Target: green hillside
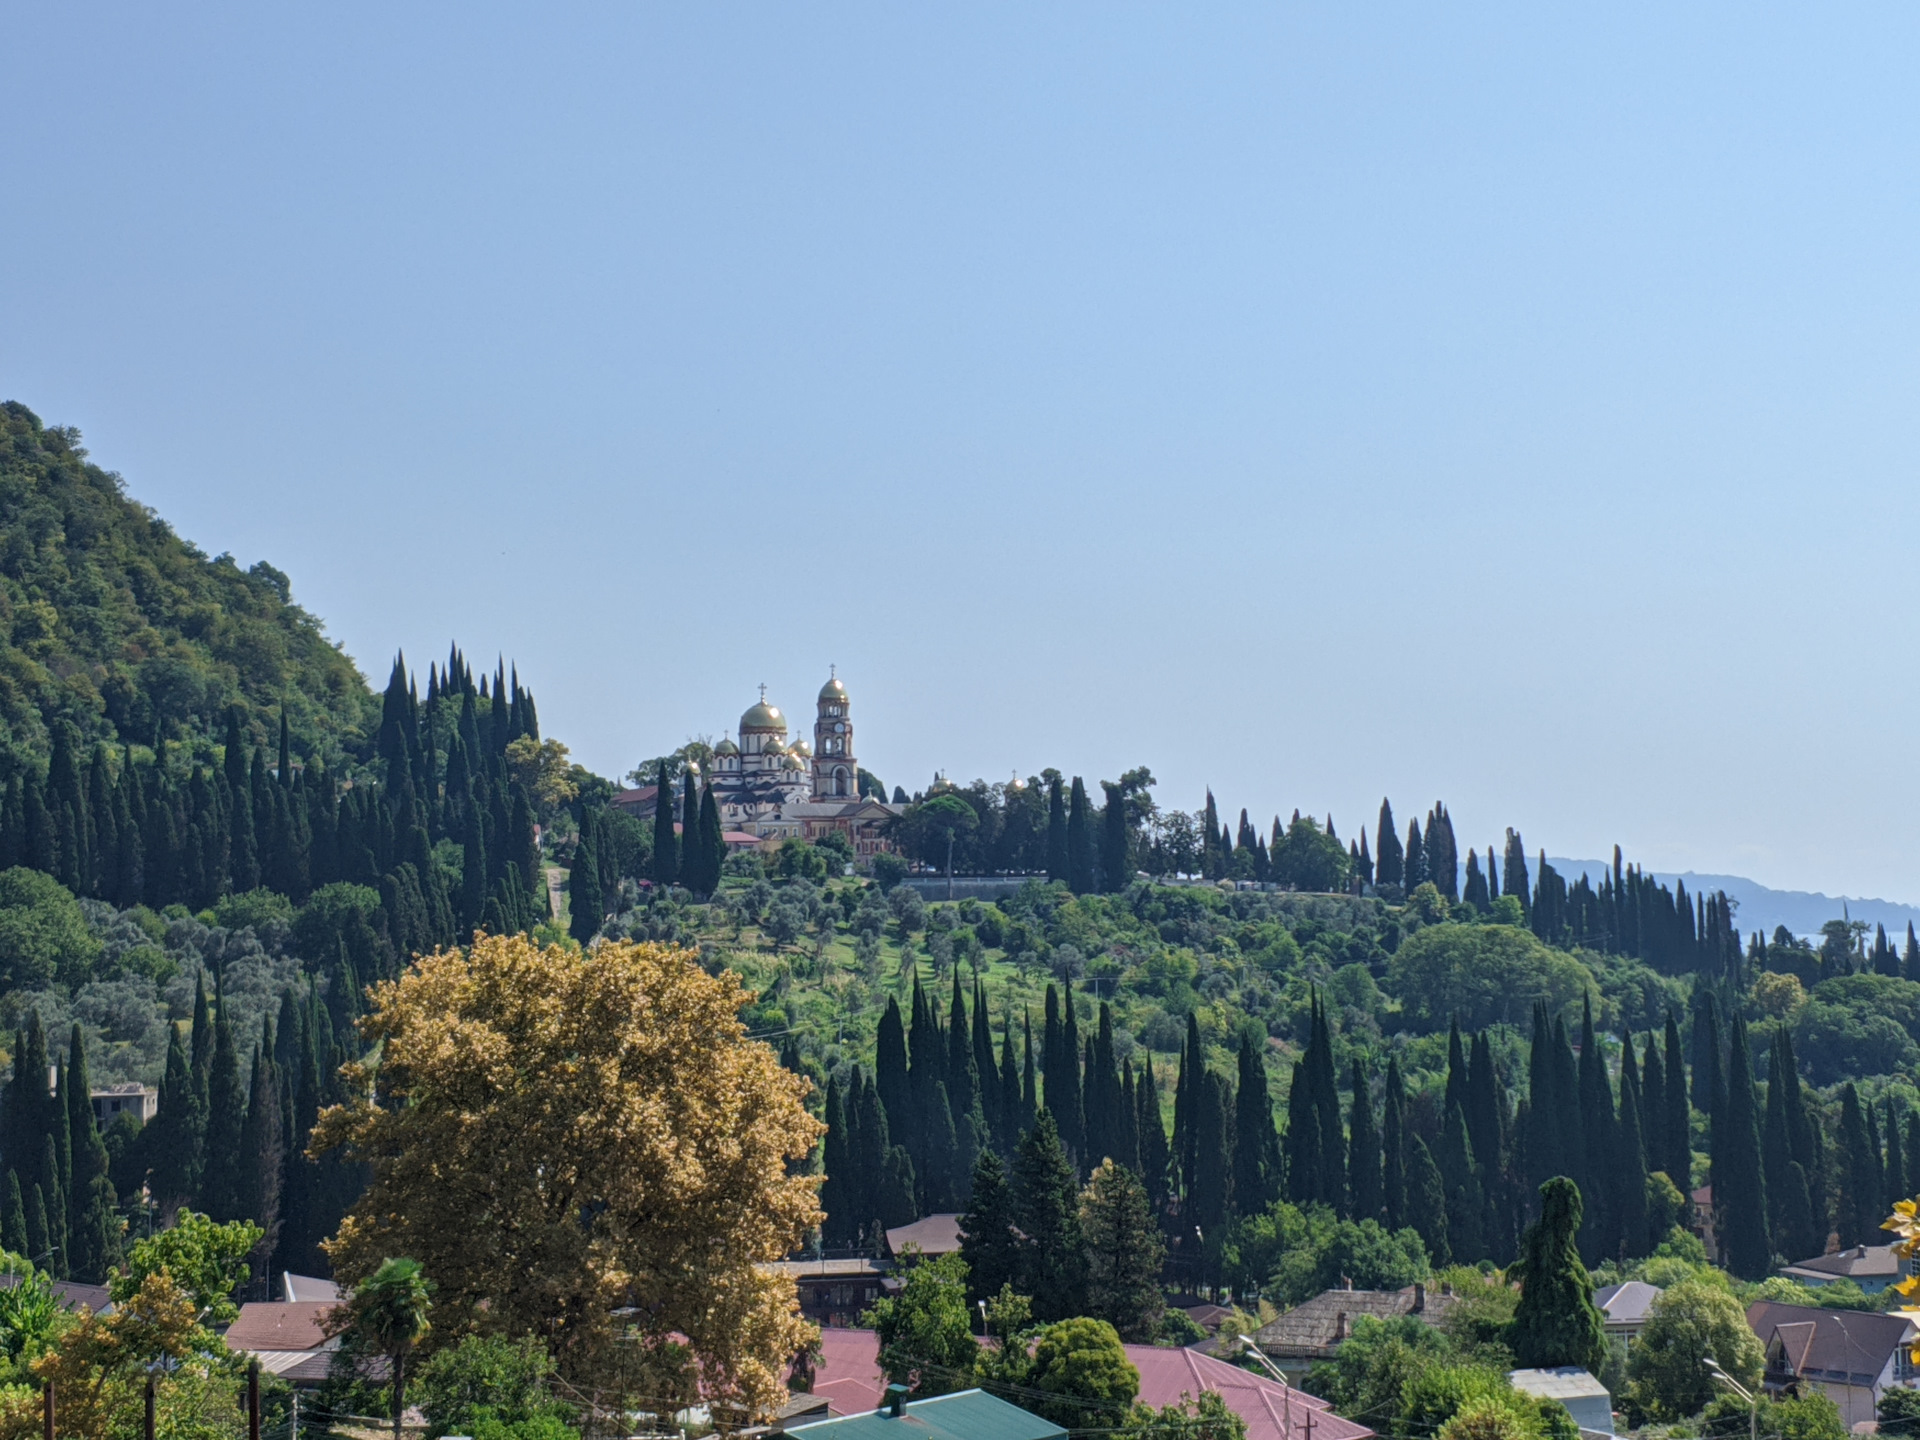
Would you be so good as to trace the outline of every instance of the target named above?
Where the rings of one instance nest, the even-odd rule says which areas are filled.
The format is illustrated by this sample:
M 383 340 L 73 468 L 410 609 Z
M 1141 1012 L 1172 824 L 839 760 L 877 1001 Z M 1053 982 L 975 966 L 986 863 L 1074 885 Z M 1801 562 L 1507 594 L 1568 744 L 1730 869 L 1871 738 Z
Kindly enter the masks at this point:
M 327 639 L 318 620 L 293 602 L 288 577 L 262 560 L 244 571 L 228 554 L 210 558 L 128 494 L 121 477 L 89 462 L 76 430 L 45 426 L 24 404 L 0 402 L 0 750 L 16 761 L 45 761 L 53 721 L 70 720 L 84 739 L 150 746 L 157 738 L 182 743 L 209 760 L 231 710 L 239 708 L 258 741 L 276 736 L 283 702 L 298 752 L 323 756 L 332 764 L 365 755 L 378 704 L 352 660 Z

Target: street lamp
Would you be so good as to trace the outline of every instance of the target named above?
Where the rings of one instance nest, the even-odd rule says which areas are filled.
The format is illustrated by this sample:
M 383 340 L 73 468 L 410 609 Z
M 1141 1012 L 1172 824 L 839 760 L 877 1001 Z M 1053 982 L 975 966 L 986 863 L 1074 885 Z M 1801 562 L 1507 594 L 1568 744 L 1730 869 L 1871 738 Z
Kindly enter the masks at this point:
M 1757 1440 L 1757 1395 L 1749 1391 L 1730 1376 L 1709 1354 L 1702 1361 L 1704 1367 L 1713 1379 L 1750 1404 L 1750 1440 Z

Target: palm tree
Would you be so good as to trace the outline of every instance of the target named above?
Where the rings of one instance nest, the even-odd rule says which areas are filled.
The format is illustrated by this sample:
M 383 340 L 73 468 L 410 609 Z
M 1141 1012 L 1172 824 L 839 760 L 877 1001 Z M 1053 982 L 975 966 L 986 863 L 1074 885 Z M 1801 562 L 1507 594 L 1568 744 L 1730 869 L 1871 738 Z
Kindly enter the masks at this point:
M 431 1287 L 419 1261 L 408 1258 L 389 1258 L 355 1289 L 348 1304 L 348 1327 L 365 1349 L 385 1356 L 390 1363 L 393 1389 L 393 1419 L 395 1440 L 401 1436 L 407 1358 L 430 1327 Z

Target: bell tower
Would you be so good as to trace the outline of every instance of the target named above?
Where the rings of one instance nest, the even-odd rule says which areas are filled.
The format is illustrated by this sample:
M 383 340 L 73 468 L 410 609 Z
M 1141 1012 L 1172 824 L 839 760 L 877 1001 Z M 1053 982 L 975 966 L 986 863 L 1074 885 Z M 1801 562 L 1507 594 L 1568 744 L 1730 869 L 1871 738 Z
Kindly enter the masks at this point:
M 819 691 L 814 736 L 812 768 L 812 798 L 816 801 L 854 800 L 858 798 L 858 764 L 855 758 L 849 696 L 831 666 L 830 679 Z

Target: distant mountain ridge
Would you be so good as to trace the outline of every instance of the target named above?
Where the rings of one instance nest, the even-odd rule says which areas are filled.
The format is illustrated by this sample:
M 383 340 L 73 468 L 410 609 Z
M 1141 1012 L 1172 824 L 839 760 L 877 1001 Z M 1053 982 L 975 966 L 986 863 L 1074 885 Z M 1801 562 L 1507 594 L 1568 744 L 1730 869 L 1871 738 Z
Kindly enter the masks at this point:
M 1885 927 L 1890 937 L 1902 937 L 1909 922 L 1920 928 L 1920 906 L 1875 898 L 1832 896 L 1817 892 L 1776 890 L 1744 877 L 1690 872 L 1650 872 L 1664 885 L 1683 880 L 1690 894 L 1723 890 L 1736 905 L 1734 920 L 1744 938 L 1757 930 L 1770 937 L 1777 926 L 1783 926 L 1799 937 L 1817 935 L 1825 921 L 1846 917 Z M 1610 862 L 1548 857 L 1549 863 L 1570 881 L 1584 872 L 1595 885 L 1611 869 Z

